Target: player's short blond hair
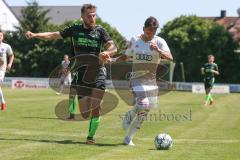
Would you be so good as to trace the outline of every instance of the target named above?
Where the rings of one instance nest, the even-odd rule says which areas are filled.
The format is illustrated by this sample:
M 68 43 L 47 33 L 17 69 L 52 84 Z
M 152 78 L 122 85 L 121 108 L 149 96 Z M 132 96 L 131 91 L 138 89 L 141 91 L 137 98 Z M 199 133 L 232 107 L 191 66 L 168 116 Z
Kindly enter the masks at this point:
M 96 11 L 97 7 L 95 5 L 91 4 L 84 4 L 81 8 L 81 14 L 84 14 L 86 10 L 91 9 L 95 9 Z

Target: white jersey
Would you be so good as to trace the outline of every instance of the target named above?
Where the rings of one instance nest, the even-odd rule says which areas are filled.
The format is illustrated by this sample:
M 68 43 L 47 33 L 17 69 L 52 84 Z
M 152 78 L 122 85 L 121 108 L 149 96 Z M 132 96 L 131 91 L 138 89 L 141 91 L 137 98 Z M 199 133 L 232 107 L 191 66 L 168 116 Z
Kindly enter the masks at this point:
M 146 79 L 155 79 L 156 77 L 156 73 L 157 67 L 160 62 L 160 56 L 158 52 L 150 48 L 150 42 L 153 43 L 157 44 L 159 48 L 163 51 L 168 52 L 170 52 L 170 50 L 165 40 L 160 37 L 156 36 L 150 41 L 148 42 L 143 41 L 140 37 L 139 35 L 138 37 L 134 38 L 131 39 L 131 47 L 126 50 L 125 55 L 132 57 L 133 64 L 132 69 L 132 78 L 137 79 L 135 78 Z
M 1 63 L 2 63 L 0 67 L 0 71 L 4 71 L 4 72 L 6 71 L 7 63 L 7 56 L 11 55 L 13 53 L 12 49 L 10 45 L 2 42 L 0 45 L 0 59 Z
M 70 84 L 71 82 L 71 73 L 72 72 L 68 71 L 69 64 L 70 66 L 70 61 L 69 60 L 67 61 L 63 60 L 61 63 L 63 70 L 64 70 L 62 75 L 61 76 L 61 82 L 63 83 Z
M 70 61 L 67 61 L 63 60 L 61 64 L 64 69 L 67 69 L 70 63 Z

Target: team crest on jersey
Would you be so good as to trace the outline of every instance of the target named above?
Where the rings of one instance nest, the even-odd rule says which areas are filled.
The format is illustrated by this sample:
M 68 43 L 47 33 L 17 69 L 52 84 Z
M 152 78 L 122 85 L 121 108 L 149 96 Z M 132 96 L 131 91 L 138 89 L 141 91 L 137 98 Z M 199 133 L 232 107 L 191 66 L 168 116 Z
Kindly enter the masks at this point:
M 135 47 L 136 48 L 138 48 L 140 46 L 136 44 Z
M 99 38 L 99 34 L 94 30 L 90 32 L 89 35 L 93 38 Z

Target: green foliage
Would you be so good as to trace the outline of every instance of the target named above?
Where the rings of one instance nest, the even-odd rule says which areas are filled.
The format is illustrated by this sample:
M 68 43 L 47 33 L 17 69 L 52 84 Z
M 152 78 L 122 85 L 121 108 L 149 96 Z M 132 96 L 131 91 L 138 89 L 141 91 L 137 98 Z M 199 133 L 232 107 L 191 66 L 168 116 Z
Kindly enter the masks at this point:
M 226 29 L 222 26 L 212 21 L 198 17 L 194 16 L 181 16 L 167 23 L 163 28 L 159 34 L 162 37 L 166 40 L 174 56 L 174 60 L 177 64 L 175 71 L 174 78 L 177 81 L 181 81 L 181 71 L 179 65 L 180 61 L 184 64 L 186 80 L 191 82 L 194 81 L 202 81 L 202 77 L 200 73 L 200 69 L 207 60 L 207 54 L 214 54 L 215 56 L 216 62 L 219 66 L 220 70 L 220 75 L 217 82 L 237 82 L 240 76 L 239 71 L 237 75 L 237 64 L 239 66 L 239 59 L 234 50 L 236 49 L 237 45 L 232 39 L 230 35 Z M 231 70 L 235 70 L 236 74 L 231 76 Z
M 27 40 L 25 37 L 25 33 L 29 30 L 33 32 L 54 31 L 58 28 L 57 27 L 49 23 L 49 17 L 46 17 L 46 14 L 50 11 L 44 10 L 40 7 L 38 5 L 36 1 L 32 1 L 28 2 L 28 6 L 21 11 L 22 15 L 20 22 L 20 26 L 16 28 L 16 32 L 7 33 L 5 37 L 6 42 L 12 46 L 15 56 L 14 65 L 13 63 L 13 68 L 10 73 L 10 76 L 23 76 L 30 77 L 28 76 L 39 77 L 47 77 L 51 72 L 54 67 L 59 64 L 63 54 L 67 52 L 67 48 L 65 47 L 63 42 L 59 41 L 44 41 L 36 39 Z
M 15 56 L 15 60 L 12 69 L 8 76 L 43 77 L 47 77 L 56 66 L 60 64 L 64 54 L 68 54 L 71 55 L 70 39 L 62 40 L 47 41 L 36 39 L 26 40 L 25 35 L 26 31 L 31 31 L 35 33 L 41 32 L 54 31 L 59 31 L 64 28 L 74 23 L 81 23 L 81 20 L 70 21 L 58 26 L 49 22 L 50 18 L 46 16 L 49 10 L 44 10 L 38 5 L 36 1 L 28 1 L 28 6 L 21 11 L 22 15 L 20 22 L 20 26 L 15 28 L 18 29 L 14 32 L 9 32 L 5 34 L 5 41 L 11 45 L 13 49 Z M 108 23 L 103 22 L 98 18 L 98 24 L 102 25 L 106 29 L 117 45 L 120 51 L 122 48 L 125 40 L 121 35 L 116 29 L 111 27 Z
M 118 49 L 118 53 L 121 53 L 126 47 L 126 39 L 118 32 L 116 28 L 109 26 L 111 25 L 106 22 L 103 22 L 99 17 L 97 20 L 97 24 L 102 26 L 105 30 L 106 29 L 110 36 L 112 38 Z

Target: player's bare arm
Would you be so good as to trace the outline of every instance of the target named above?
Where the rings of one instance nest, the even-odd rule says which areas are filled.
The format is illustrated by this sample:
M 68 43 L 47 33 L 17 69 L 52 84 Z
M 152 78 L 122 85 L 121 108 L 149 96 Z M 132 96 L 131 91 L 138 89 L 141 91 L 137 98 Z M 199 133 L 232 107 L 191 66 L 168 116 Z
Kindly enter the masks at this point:
M 58 32 L 50 32 L 34 33 L 30 32 L 32 31 L 27 31 L 25 35 L 27 39 L 35 38 L 45 40 L 49 40 L 62 39 L 62 35 L 61 37 L 60 32 L 56 31 Z
M 105 61 L 111 60 L 109 59 L 117 52 L 117 48 L 112 40 L 110 41 L 109 41 L 105 44 L 104 48 L 106 49 L 104 51 L 100 53 L 100 60 Z
M 202 75 L 204 75 L 204 68 L 202 66 L 201 71 Z
M 127 61 L 130 57 L 126 55 L 120 55 L 116 57 L 111 59 L 111 63 L 113 64 L 122 62 Z
M 152 49 L 158 52 L 162 58 L 166 59 L 170 61 L 173 61 L 173 57 L 171 53 L 172 52 L 167 52 L 162 50 L 158 47 L 156 43 L 150 43 L 150 45 L 151 49 Z
M 12 52 L 9 56 L 9 63 L 7 64 L 7 68 L 5 68 L 9 71 L 11 69 L 14 58 L 14 54 Z
M 215 70 L 212 70 L 212 71 L 214 74 L 219 75 L 219 71 Z

